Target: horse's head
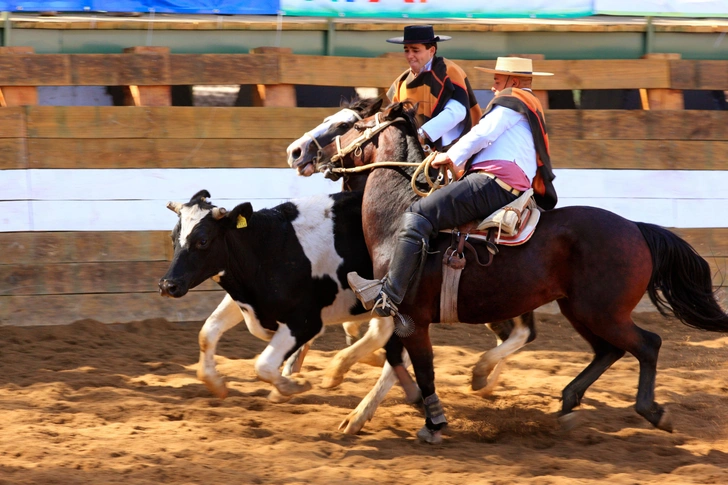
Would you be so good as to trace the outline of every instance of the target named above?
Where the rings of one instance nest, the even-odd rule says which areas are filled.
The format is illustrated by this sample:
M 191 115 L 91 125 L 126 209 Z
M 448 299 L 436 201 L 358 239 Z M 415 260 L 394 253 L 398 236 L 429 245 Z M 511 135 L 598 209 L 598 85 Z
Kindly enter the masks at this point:
M 319 125 L 288 146 L 287 151 L 287 159 L 290 167 L 296 169 L 299 175 L 308 176 L 312 175 L 314 171 L 313 164 L 314 159 L 319 149 L 328 144 L 337 136 L 347 132 L 355 122 L 367 117 L 379 111 L 383 102 L 382 98 L 368 98 L 354 101 L 333 115 L 328 117 Z
M 352 128 L 343 134 L 333 137 L 331 142 L 319 150 L 314 161 L 316 171 L 324 173 L 327 178 L 337 180 L 341 177 L 342 169 L 348 169 L 373 163 L 379 161 L 407 160 L 408 147 L 407 136 L 416 141 L 416 133 L 417 125 L 414 117 L 418 106 L 409 101 L 391 104 L 381 112 L 355 123 Z M 422 150 L 419 143 L 415 143 L 416 149 L 422 155 Z

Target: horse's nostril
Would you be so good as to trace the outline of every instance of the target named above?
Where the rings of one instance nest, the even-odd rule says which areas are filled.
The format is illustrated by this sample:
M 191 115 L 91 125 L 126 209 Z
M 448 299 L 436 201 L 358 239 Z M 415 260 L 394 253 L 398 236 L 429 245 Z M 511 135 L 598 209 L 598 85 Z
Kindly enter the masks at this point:
M 301 156 L 301 150 L 302 149 L 298 148 L 294 150 L 293 150 L 291 155 L 294 160 L 296 160 L 300 158 Z

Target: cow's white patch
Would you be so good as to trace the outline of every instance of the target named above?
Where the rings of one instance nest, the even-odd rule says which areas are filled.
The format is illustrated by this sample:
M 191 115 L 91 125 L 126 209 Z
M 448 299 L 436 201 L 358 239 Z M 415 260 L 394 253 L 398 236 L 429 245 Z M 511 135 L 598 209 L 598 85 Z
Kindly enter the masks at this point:
M 211 210 L 203 209 L 196 204 L 190 207 L 184 205 L 180 212 L 180 228 L 179 243 L 181 248 L 185 248 L 187 243 L 187 238 L 194 228 Z
M 274 332 L 264 328 L 257 317 L 254 308 L 250 305 L 236 301 L 237 305 L 243 310 L 243 314 L 246 325 L 251 334 L 260 339 L 266 341 L 270 341 L 273 336 Z
M 296 199 L 291 201 L 297 206 L 299 213 L 298 217 L 292 221 L 293 228 L 306 256 L 312 265 L 312 278 L 322 278 L 328 275 L 337 285 L 338 291 L 334 303 L 324 308 L 321 315 L 325 325 L 338 324 L 353 318 L 350 313 L 350 308 L 356 304 L 356 297 L 349 287 L 342 287 L 337 276 L 337 270 L 343 263 L 343 258 L 337 253 L 334 242 L 333 198 L 325 195 L 320 195 L 303 199 Z
M 275 382 L 280 375 L 279 369 L 283 361 L 286 354 L 295 346 L 296 340 L 287 325 L 283 324 L 279 324 L 279 328 L 268 345 L 261 354 L 257 360 L 255 366 L 256 372 L 261 379 L 267 382 Z

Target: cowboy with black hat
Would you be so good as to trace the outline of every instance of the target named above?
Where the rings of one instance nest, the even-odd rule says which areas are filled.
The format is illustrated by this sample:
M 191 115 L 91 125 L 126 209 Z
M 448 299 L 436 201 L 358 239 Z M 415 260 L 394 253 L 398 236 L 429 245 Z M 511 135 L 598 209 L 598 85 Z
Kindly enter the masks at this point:
M 498 58 L 495 69 L 481 68 L 494 74 L 493 91 L 496 95 L 477 124 L 446 151 L 436 154 L 430 166 L 436 167 L 449 165 L 459 179 L 414 202 L 402 216 L 398 239 L 386 276 L 381 280 L 367 280 L 353 273 L 348 275 L 348 281 L 365 308 L 372 309 L 380 316 L 395 315 L 422 261 L 421 253 L 427 249 L 425 244 L 442 229 L 453 229 L 478 218 L 484 219 L 500 208 L 509 204 L 532 187 L 536 201 L 545 210 L 553 208 L 558 200 L 552 182 L 554 177 L 550 163 L 549 146 L 542 105 L 530 89 L 532 77 L 552 74 L 533 71 L 531 59 L 509 58 Z
M 458 140 L 461 136 L 469 131 L 480 118 L 481 111 L 464 70 L 451 61 L 436 55 L 438 42 L 448 41 L 452 37 L 441 35 L 435 35 L 432 25 L 413 25 L 404 27 L 404 36 L 387 39 L 387 42 L 404 45 L 404 55 L 411 67 L 395 79 L 388 92 L 388 98 L 393 102 L 400 102 L 408 99 L 418 104 L 417 118 L 420 125 L 419 131 L 420 141 L 436 150 L 441 150 Z

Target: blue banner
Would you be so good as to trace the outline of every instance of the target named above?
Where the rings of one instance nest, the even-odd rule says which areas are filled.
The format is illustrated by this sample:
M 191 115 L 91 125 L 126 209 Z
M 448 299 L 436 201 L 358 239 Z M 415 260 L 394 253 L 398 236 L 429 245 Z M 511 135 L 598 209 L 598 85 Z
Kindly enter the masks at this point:
M 12 12 L 31 12 L 48 11 L 71 12 L 126 12 L 198 14 L 237 14 L 262 15 L 277 14 L 279 10 L 279 0 L 58 0 L 32 1 L 18 0 L 14 1 L 0 0 L 0 10 Z

